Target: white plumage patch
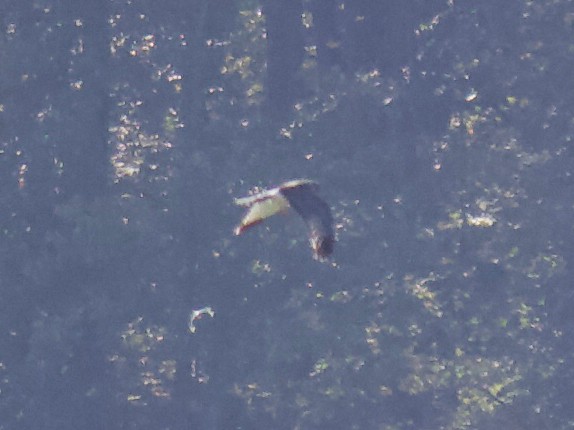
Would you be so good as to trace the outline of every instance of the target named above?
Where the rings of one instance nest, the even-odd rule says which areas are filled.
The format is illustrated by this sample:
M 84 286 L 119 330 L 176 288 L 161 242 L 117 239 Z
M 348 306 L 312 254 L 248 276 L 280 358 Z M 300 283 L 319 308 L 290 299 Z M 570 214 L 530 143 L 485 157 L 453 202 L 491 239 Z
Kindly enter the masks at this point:
M 286 198 L 281 195 L 278 188 L 273 190 L 267 191 L 253 196 L 249 196 L 244 198 L 236 199 L 234 203 L 240 206 L 249 207 L 249 209 L 242 219 L 240 223 L 234 230 L 235 235 L 239 235 L 247 229 L 280 212 L 285 211 L 289 208 L 289 203 Z

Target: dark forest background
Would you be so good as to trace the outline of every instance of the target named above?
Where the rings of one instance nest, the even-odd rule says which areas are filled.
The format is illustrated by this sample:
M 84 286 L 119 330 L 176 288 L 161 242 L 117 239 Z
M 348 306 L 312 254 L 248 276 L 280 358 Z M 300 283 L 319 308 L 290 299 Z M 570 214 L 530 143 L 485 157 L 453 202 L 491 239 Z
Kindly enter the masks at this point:
M 0 3 L 0 429 L 549 429 L 571 429 L 574 422 L 574 289 L 572 282 L 574 197 L 574 2 L 570 0 L 356 0 L 350 1 L 298 0 L 19 0 Z M 232 203 L 255 187 L 268 187 L 299 176 L 317 180 L 336 217 L 338 242 L 330 263 L 313 261 L 302 221 L 296 217 L 279 217 L 237 239 L 231 234 L 243 211 Z M 216 313 L 194 321 L 195 334 L 188 329 L 190 313 L 208 306 Z

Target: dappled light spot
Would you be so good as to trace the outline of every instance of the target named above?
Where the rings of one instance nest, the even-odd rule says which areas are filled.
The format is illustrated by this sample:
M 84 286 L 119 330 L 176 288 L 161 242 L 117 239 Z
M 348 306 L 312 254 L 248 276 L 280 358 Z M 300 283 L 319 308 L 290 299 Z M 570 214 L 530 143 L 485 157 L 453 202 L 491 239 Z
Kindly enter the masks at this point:
M 496 223 L 496 219 L 492 215 L 488 214 L 483 214 L 476 216 L 470 214 L 466 214 L 466 220 L 469 226 L 486 228 L 491 227 Z

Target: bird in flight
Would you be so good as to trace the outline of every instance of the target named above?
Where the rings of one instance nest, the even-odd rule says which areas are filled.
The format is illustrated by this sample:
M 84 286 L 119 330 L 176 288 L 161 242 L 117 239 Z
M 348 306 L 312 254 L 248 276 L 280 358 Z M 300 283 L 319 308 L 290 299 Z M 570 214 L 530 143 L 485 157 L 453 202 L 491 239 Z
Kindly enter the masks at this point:
M 249 208 L 238 226 L 234 230 L 235 235 L 239 235 L 251 227 L 280 212 L 285 212 L 290 208 L 294 209 L 303 219 L 307 226 L 309 238 L 314 257 L 318 260 L 323 260 L 333 252 L 335 239 L 334 237 L 333 218 L 330 207 L 317 195 L 318 185 L 315 181 L 304 179 L 299 179 L 286 182 L 275 188 L 263 191 L 247 197 L 235 199 L 235 204 Z

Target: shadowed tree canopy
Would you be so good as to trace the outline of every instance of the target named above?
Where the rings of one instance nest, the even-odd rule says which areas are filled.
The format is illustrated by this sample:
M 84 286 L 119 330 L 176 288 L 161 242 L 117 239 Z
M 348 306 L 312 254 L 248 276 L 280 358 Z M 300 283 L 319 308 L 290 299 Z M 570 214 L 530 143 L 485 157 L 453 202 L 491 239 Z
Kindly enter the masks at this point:
M 574 103 L 571 89 L 574 62 L 572 0 L 521 0 L 468 2 L 435 0 L 277 1 L 29 0 L 3 3 L 0 37 L 0 352 L 0 428 L 315 429 L 570 429 L 574 418 L 572 251 Z M 231 233 L 239 215 L 231 200 L 249 186 L 310 177 L 323 185 L 325 203 L 311 181 L 299 180 L 237 200 L 248 208 L 240 230 L 288 207 L 304 219 L 315 255 L 326 258 L 337 246 L 330 264 L 316 264 L 304 250 L 301 222 L 268 223 L 237 239 Z

